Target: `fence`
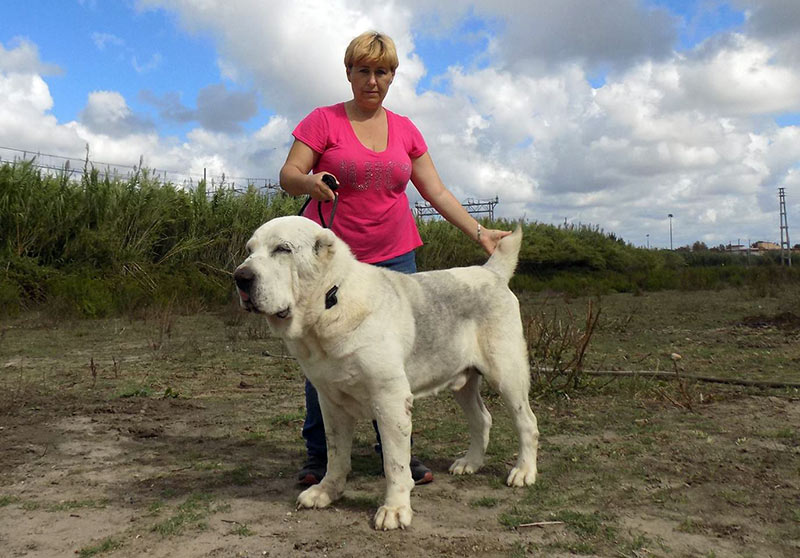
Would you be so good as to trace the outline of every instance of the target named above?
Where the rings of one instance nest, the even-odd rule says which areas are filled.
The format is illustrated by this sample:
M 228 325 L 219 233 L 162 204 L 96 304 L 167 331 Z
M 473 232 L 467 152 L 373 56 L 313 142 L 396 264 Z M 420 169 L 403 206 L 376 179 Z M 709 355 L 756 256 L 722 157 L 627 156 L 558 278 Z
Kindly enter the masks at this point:
M 279 190 L 278 182 L 268 178 L 244 177 L 231 177 L 224 174 L 208 176 L 205 168 L 202 174 L 142 167 L 143 158 L 140 157 L 139 164 L 129 165 L 96 161 L 83 158 L 69 157 L 0 146 L 0 164 L 6 162 L 14 164 L 26 160 L 35 167 L 53 175 L 66 175 L 77 180 L 83 177 L 84 173 L 96 170 L 104 172 L 110 177 L 122 179 L 131 178 L 144 170 L 152 177 L 185 189 L 194 188 L 200 181 L 205 181 L 207 194 L 212 194 L 218 190 L 227 189 L 242 193 L 252 186 L 271 194 Z

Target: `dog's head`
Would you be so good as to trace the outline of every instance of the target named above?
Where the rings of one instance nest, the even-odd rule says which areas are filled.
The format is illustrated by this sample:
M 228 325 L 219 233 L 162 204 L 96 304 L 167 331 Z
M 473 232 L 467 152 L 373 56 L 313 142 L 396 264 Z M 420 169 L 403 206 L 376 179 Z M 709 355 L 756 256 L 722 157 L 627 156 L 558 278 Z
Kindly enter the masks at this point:
M 242 306 L 246 310 L 264 314 L 273 328 L 285 331 L 295 322 L 293 330 L 297 331 L 308 300 L 321 285 L 318 284 L 331 264 L 338 240 L 332 232 L 303 217 L 292 216 L 272 219 L 257 229 L 246 245 L 248 256 L 235 270 L 234 277 Z

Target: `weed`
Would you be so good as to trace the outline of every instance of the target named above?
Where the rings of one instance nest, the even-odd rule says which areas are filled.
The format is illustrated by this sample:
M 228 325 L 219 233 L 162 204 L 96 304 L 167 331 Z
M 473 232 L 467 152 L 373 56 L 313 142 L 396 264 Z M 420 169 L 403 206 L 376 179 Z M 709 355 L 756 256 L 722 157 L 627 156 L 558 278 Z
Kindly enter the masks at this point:
M 549 316 L 544 310 L 526 319 L 524 325 L 531 360 L 533 364 L 533 376 L 541 389 L 566 391 L 579 388 L 586 353 L 600 317 L 600 310 L 595 311 L 595 304 L 591 299 L 588 303 L 583 327 L 578 326 L 575 317 L 567 307 L 565 320 L 555 311 Z
M 305 418 L 305 409 L 283 413 L 270 418 L 270 424 L 274 426 L 287 426 L 289 425 L 303 422 Z
M 153 531 L 164 537 L 182 534 L 186 529 L 203 530 L 207 527 L 205 521 L 208 516 L 217 511 L 213 505 L 213 499 L 210 495 L 204 494 L 192 494 L 183 504 L 179 505 L 175 513 L 166 520 L 156 524 L 152 528 Z
M 13 496 L 7 496 L 3 495 L 5 496 L 0 496 L 0 508 L 3 507 L 18 503 L 21 500 L 17 497 Z
M 705 527 L 701 523 L 694 519 L 686 518 L 677 526 L 676 530 L 686 533 L 695 534 L 699 534 L 705 532 Z
M 242 537 L 247 537 L 255 535 L 255 532 L 250 529 L 246 524 L 239 524 L 230 531 L 230 534 L 235 535 Z
M 101 509 L 105 508 L 108 502 L 105 500 L 96 501 L 98 500 L 72 500 L 68 501 L 65 501 L 54 504 L 47 507 L 48 511 L 57 512 L 78 510 L 81 509 Z
M 123 546 L 122 542 L 116 539 L 108 537 L 96 545 L 83 548 L 77 551 L 76 554 L 81 558 L 89 558 L 101 554 L 117 550 Z
M 37 501 L 31 500 L 27 500 L 29 501 L 24 501 L 22 504 L 22 508 L 27 511 L 33 511 L 37 510 L 41 508 L 41 503 Z
M 499 504 L 499 500 L 497 498 L 489 497 L 481 497 L 470 502 L 471 507 L 476 507 L 491 508 L 496 506 Z
M 226 473 L 226 478 L 233 484 L 239 486 L 246 486 L 252 484 L 254 481 L 254 474 L 249 466 L 240 466 Z
M 152 393 L 152 389 L 148 386 L 141 385 L 137 386 L 134 385 L 122 388 L 116 395 L 116 397 L 121 398 L 130 398 L 139 397 L 146 398 L 151 397 Z
M 516 541 L 512 546 L 509 552 L 509 558 L 524 558 L 528 556 L 528 548 L 524 543 L 520 541 Z

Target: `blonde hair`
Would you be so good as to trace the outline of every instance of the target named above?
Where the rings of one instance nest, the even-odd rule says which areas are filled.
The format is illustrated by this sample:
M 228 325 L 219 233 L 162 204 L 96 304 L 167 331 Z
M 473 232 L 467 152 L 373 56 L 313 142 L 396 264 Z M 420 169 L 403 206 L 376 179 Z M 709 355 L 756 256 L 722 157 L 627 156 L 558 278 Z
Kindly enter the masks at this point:
M 399 64 L 395 46 L 393 41 L 389 36 L 376 31 L 368 31 L 358 36 L 351 41 L 345 52 L 344 63 L 348 70 L 352 69 L 356 64 L 362 62 L 373 63 L 386 66 L 394 73 Z

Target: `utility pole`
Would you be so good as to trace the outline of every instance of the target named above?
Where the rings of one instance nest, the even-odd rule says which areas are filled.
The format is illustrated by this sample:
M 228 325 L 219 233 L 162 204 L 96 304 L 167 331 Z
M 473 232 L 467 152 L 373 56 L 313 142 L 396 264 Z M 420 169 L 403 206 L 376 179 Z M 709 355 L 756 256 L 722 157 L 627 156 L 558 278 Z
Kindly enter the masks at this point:
M 673 235 L 672 222 L 673 214 L 669 212 L 668 216 L 669 220 L 669 225 L 670 245 L 670 250 L 673 250 Z
M 780 227 L 781 243 L 781 263 L 791 268 L 791 247 L 789 239 L 788 226 L 785 201 L 785 192 L 784 188 L 779 188 Z

